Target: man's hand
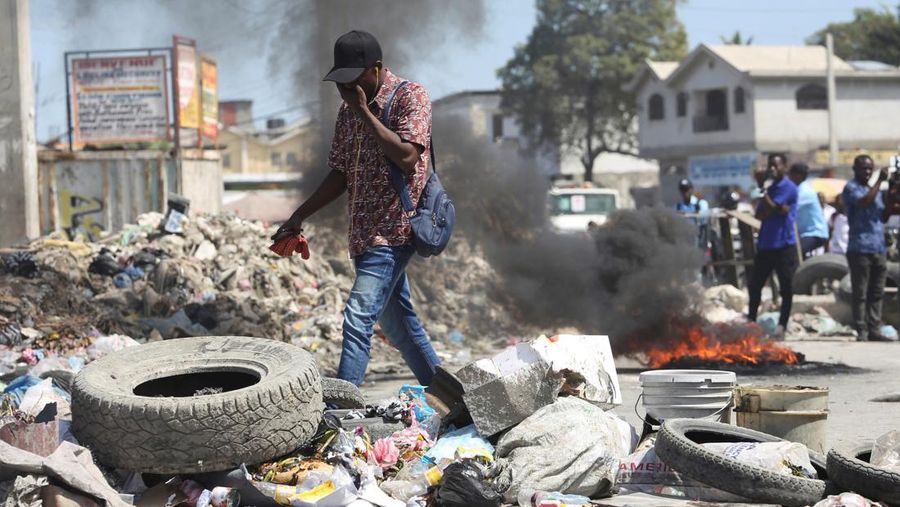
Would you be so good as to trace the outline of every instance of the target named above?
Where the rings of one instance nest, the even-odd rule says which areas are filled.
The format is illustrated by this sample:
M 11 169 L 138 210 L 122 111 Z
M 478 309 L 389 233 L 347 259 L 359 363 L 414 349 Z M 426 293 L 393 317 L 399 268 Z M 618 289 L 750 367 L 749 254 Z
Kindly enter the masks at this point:
M 282 224 L 282 225 L 270 238 L 274 243 L 288 237 L 298 235 L 302 233 L 302 220 L 295 218 L 293 215 L 292 217 Z
M 342 99 L 355 114 L 362 115 L 368 108 L 366 96 L 362 88 L 358 85 L 351 89 L 339 84 L 338 89 Z
M 765 168 L 759 168 L 754 171 L 753 175 L 759 187 L 763 187 L 768 175 L 768 170 Z

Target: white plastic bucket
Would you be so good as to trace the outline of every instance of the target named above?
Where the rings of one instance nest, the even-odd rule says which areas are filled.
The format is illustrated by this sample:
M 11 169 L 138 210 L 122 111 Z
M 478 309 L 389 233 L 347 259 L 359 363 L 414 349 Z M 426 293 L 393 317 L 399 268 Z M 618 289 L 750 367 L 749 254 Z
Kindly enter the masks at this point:
M 721 422 L 730 422 L 732 409 L 734 402 L 734 392 L 736 377 L 734 372 L 710 370 L 652 370 L 640 374 L 642 393 L 641 397 L 646 414 L 659 422 L 673 418 L 687 418 L 711 420 Z

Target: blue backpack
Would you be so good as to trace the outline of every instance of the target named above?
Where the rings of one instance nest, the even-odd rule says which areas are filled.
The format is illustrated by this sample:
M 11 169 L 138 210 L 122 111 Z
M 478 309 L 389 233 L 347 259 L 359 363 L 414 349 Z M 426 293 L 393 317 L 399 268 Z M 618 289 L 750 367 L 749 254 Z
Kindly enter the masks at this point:
M 455 208 L 439 179 L 436 170 L 433 143 L 429 139 L 432 173 L 427 181 L 417 207 L 412 203 L 404 174 L 398 166 L 388 159 L 391 168 L 390 181 L 399 195 L 404 210 L 409 218 L 415 247 L 418 254 L 423 257 L 427 257 L 440 254 L 448 244 L 455 225 Z M 403 80 L 392 93 L 385 106 L 382 116 L 382 123 L 389 128 L 390 110 L 396 93 L 409 82 Z

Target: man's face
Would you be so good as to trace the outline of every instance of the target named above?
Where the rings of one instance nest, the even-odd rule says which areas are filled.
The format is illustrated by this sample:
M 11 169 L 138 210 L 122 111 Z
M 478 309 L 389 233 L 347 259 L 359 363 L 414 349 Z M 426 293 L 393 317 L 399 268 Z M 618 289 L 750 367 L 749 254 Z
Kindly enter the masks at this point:
M 786 175 L 787 171 L 787 166 L 784 159 L 779 156 L 769 157 L 769 167 L 773 174 L 775 180 L 780 180 Z
M 689 201 L 693 193 L 693 188 L 691 187 L 682 187 L 681 189 L 680 187 L 681 195 L 682 197 L 685 202 Z
M 858 164 L 854 166 L 854 172 L 855 176 L 858 180 L 868 182 L 871 177 L 874 170 L 874 161 L 870 158 L 865 158 Z
M 381 75 L 381 64 L 376 62 L 376 65 L 364 71 L 355 81 L 348 83 L 336 83 L 339 90 L 350 91 L 354 91 L 356 86 L 360 86 L 365 93 L 367 102 L 372 101 L 377 93 Z

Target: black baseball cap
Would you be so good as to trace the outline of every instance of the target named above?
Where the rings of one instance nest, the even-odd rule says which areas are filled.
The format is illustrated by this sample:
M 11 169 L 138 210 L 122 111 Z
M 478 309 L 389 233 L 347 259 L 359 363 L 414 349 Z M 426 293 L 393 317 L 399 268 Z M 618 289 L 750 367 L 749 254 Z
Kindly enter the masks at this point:
M 689 189 L 694 187 L 692 183 L 689 179 L 685 178 L 680 180 L 678 186 L 681 191 Z
M 358 30 L 354 30 L 339 37 L 334 46 L 334 65 L 322 81 L 332 81 L 343 84 L 353 82 L 366 70 L 382 59 L 382 50 L 376 38 L 370 33 Z

